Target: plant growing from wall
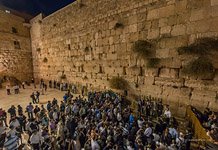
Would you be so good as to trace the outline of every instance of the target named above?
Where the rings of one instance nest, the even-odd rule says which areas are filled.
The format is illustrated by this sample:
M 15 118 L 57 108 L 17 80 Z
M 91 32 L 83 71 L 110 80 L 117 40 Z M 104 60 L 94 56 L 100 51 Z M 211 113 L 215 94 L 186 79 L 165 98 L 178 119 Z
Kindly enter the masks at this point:
M 114 30 L 121 28 L 124 28 L 124 26 L 121 22 L 117 22 L 114 26 Z
M 159 66 L 161 59 L 157 58 L 149 58 L 147 62 L 147 67 L 150 68 L 157 68 Z
M 63 74 L 59 77 L 62 79 L 66 79 L 66 76 L 67 75 Z
M 85 6 L 85 4 L 81 2 L 78 3 L 79 8 L 81 8 Z
M 36 51 L 39 52 L 41 51 L 41 48 L 37 48 Z
M 143 40 L 140 40 L 136 41 L 133 45 L 132 49 L 136 54 L 137 52 L 138 56 L 145 58 L 147 58 L 151 56 L 153 54 L 154 46 L 153 44 L 147 41 Z
M 210 75 L 214 73 L 214 68 L 212 64 L 207 58 L 203 57 L 199 57 L 199 58 L 193 61 L 192 61 L 185 66 L 183 67 L 182 72 L 185 74 L 197 77 L 202 77 Z
M 86 75 L 82 78 L 85 80 L 89 79 L 88 78 Z
M 123 90 L 124 90 L 128 89 L 128 85 L 129 86 L 127 81 L 121 77 L 113 77 L 113 78 L 109 80 L 110 87 L 114 89 Z
M 185 46 L 178 48 L 178 52 L 180 55 L 183 54 L 190 54 L 199 55 L 201 56 L 209 54 L 210 52 L 214 50 L 218 50 L 218 39 L 216 38 L 202 38 L 198 39 L 193 43 L 187 46 Z
M 89 47 L 87 45 L 84 50 L 86 53 L 89 52 Z
M 44 56 L 43 62 L 46 63 L 48 62 L 48 59 L 45 57 Z

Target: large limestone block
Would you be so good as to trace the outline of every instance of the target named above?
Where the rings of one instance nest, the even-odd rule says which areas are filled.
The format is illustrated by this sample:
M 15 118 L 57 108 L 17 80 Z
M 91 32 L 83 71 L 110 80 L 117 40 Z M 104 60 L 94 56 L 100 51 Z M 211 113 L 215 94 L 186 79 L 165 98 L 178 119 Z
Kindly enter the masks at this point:
M 185 82 L 185 86 L 200 90 L 207 90 L 214 91 L 218 91 L 218 82 L 216 82 L 213 80 L 200 80 L 186 79 Z
M 123 68 L 119 67 L 115 67 L 117 68 L 114 68 L 114 72 L 117 74 L 122 75 L 123 73 Z
M 145 76 L 137 76 L 138 84 L 139 85 L 144 85 L 145 80 Z
M 212 24 L 213 20 L 212 21 L 208 19 L 209 20 L 202 20 L 190 23 L 187 24 L 187 33 L 190 34 L 195 34 L 197 32 L 201 32 L 199 33 L 204 32 L 202 33 L 209 31 L 209 29 L 211 30 L 215 29 L 213 30 L 217 31 L 217 28 L 214 29 L 213 26 L 214 26 L 213 22 Z M 213 25 L 211 28 L 210 25 L 213 24 Z
M 217 17 L 218 15 L 218 6 L 215 6 L 211 8 L 211 13 L 212 17 Z
M 159 14 L 159 9 L 152 9 L 154 10 L 149 10 L 148 12 L 147 19 L 150 20 L 158 19 L 160 15 Z
M 182 63 L 180 59 L 175 57 L 171 58 L 173 57 L 169 58 L 162 58 L 161 61 L 161 66 L 167 68 L 177 68 L 177 69 L 181 68 Z M 172 51 L 171 49 L 169 52 L 169 55 L 174 56 L 176 55 L 174 53 L 173 55 L 171 51 Z
M 144 95 L 151 95 L 153 97 L 161 97 L 162 89 L 162 87 L 161 86 L 153 85 L 147 85 L 145 82 L 145 85 L 141 87 L 141 94 Z
M 213 6 L 218 5 L 218 1 L 216 0 L 211 0 L 211 6 Z
M 203 102 L 208 102 L 212 101 L 211 102 L 215 101 L 216 97 L 216 92 L 214 91 L 202 90 L 194 89 L 192 93 L 191 98 L 192 101 L 197 101 L 202 102 L 205 101 Z
M 191 12 L 190 22 L 191 21 L 195 21 L 204 19 L 206 16 L 206 10 L 202 9 L 198 10 L 193 9 Z
M 189 98 L 191 91 L 191 89 L 189 88 L 176 88 L 165 86 L 163 86 L 163 90 L 162 95 L 163 99 L 166 99 L 170 105 L 170 102 L 179 102 L 185 104 L 189 104 L 190 100 L 189 102 Z
M 105 70 L 105 74 L 114 75 L 114 68 L 110 67 L 105 67 L 105 68 L 104 72 Z
M 174 15 L 175 11 L 175 6 L 173 5 L 168 5 L 168 6 L 160 8 L 159 11 L 159 16 L 160 18 L 164 17 L 168 17 L 172 15 Z
M 186 26 L 182 24 L 178 25 L 173 26 L 171 34 L 174 36 L 184 35 L 186 32 Z
M 218 30 L 217 26 L 218 28 L 218 17 L 214 17 L 211 21 L 209 26 L 210 30 L 210 31 L 214 31 L 217 32 Z
M 132 24 L 134 25 L 129 25 L 128 28 L 130 33 L 138 32 L 137 31 L 137 24 Z
M 137 22 L 138 16 L 136 15 L 131 16 L 129 17 L 129 21 L 128 21 L 130 25 L 132 24 L 136 24 Z
M 155 28 L 157 29 L 151 29 L 148 31 L 148 35 L 147 38 L 150 39 L 154 39 L 158 38 L 160 33 L 159 32 L 159 28 Z
M 212 110 L 216 112 L 218 111 L 218 100 L 214 100 L 216 101 L 209 102 L 209 106 L 208 107 Z
M 147 86 L 151 85 L 155 85 L 154 84 L 155 79 L 154 81 L 155 77 L 149 76 L 148 76 L 144 78 L 144 84 L 149 85 Z
M 109 53 L 107 55 L 107 60 L 117 60 L 118 58 L 116 52 L 115 54 Z
M 141 74 L 141 68 L 136 66 L 132 67 L 128 67 L 126 70 L 127 75 L 132 75 L 137 76 Z
M 169 56 L 169 51 L 171 51 L 167 48 L 163 49 L 160 49 L 156 51 L 156 56 L 159 58 L 168 58 Z
M 144 76 L 148 77 L 151 76 L 149 77 L 154 77 L 158 76 L 158 73 L 159 69 L 157 68 L 145 68 L 144 75 Z
M 176 1 L 175 8 L 176 13 L 181 14 L 185 12 L 186 10 L 187 12 L 187 1 L 185 0 L 181 1 Z
M 155 83 L 154 81 L 155 85 L 163 85 L 168 86 L 179 87 L 183 87 L 184 85 L 184 79 L 180 78 L 179 79 L 167 78 L 159 77 L 155 77 Z
M 171 31 L 171 26 L 163 26 L 162 28 L 161 26 L 160 33 L 161 34 L 169 34 Z
M 164 68 L 161 68 L 160 71 L 159 75 L 160 77 L 173 78 L 178 78 L 179 73 L 179 69 Z

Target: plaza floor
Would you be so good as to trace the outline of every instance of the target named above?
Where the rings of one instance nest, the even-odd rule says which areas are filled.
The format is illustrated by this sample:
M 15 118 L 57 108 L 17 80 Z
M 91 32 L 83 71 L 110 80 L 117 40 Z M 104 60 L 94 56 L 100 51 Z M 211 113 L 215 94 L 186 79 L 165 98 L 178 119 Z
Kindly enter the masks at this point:
M 18 94 L 14 94 L 14 91 L 10 91 L 13 93 L 11 95 L 7 95 L 5 89 L 0 89 L 0 107 L 6 110 L 7 111 L 10 106 L 13 105 L 16 107 L 18 106 L 16 105 L 21 105 L 23 107 L 24 111 L 29 102 L 31 102 L 31 98 L 30 97 L 31 93 L 36 91 L 36 90 L 40 91 L 39 87 L 38 85 L 36 89 L 32 86 L 26 86 L 26 88 L 24 89 L 20 89 L 20 93 Z M 44 95 L 40 95 L 40 103 L 45 103 L 49 100 L 52 101 L 54 97 L 55 98 L 59 101 L 63 100 L 63 96 L 65 92 L 55 89 L 49 89 L 49 87 L 47 91 Z

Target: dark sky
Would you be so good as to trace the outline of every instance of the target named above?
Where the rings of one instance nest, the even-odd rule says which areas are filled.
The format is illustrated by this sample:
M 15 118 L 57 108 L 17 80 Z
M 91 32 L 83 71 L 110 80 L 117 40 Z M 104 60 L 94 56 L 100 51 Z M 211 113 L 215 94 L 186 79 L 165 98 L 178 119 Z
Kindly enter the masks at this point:
M 48 15 L 61 8 L 71 3 L 76 0 L 0 0 L 0 5 L 2 5 L 8 7 L 12 9 L 14 9 L 20 12 L 27 13 L 33 16 L 34 16 L 40 13 L 41 12 L 45 14 L 46 15 Z

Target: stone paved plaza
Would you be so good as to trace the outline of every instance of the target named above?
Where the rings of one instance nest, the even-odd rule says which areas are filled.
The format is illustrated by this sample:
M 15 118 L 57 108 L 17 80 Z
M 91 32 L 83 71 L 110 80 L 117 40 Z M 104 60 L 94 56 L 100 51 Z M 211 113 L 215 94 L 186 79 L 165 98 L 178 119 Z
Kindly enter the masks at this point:
M 20 89 L 20 94 L 14 94 L 13 90 L 12 93 L 12 95 L 7 95 L 5 89 L 1 89 L 0 92 L 0 107 L 1 107 L 7 111 L 8 109 L 11 105 L 15 105 L 15 108 L 17 105 L 21 105 L 23 107 L 24 111 L 26 107 L 29 102 L 31 102 L 31 100 L 30 96 L 33 91 L 40 90 L 38 87 L 39 87 L 38 85 L 36 89 L 35 90 L 33 86 L 26 86 L 26 89 Z M 48 87 L 48 91 L 44 94 L 46 95 L 40 95 L 40 103 L 45 103 L 49 100 L 53 100 L 51 99 L 55 98 L 59 101 L 63 100 L 63 96 L 65 92 L 54 89 L 49 89 Z

